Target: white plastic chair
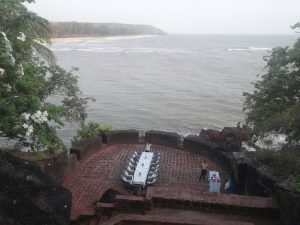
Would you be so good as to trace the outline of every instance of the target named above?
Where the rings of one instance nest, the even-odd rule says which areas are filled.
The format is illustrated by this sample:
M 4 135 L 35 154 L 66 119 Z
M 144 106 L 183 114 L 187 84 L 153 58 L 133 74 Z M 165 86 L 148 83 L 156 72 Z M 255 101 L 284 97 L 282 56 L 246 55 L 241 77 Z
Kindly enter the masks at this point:
M 128 186 L 132 186 L 132 179 L 128 179 L 126 176 L 122 176 L 121 178 L 124 183 Z
M 124 175 L 128 176 L 133 177 L 134 173 L 135 172 L 132 172 L 125 170 Z
M 148 178 L 148 179 L 152 179 L 157 177 L 157 174 L 151 174 L 153 175 L 149 175 Z
M 153 185 L 157 180 L 156 178 L 152 179 L 147 181 L 147 186 Z

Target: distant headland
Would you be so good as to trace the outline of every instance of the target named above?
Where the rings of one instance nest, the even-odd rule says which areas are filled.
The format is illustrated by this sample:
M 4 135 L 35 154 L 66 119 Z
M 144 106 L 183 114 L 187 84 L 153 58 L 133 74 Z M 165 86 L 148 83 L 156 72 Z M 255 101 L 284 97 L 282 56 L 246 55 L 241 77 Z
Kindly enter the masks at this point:
M 167 34 L 167 33 L 158 28 L 148 25 L 123 24 L 119 23 L 94 23 L 72 22 L 51 22 L 50 24 L 52 32 L 52 38 L 59 38 L 82 37 L 101 37 L 122 36 L 145 35 L 163 35 Z

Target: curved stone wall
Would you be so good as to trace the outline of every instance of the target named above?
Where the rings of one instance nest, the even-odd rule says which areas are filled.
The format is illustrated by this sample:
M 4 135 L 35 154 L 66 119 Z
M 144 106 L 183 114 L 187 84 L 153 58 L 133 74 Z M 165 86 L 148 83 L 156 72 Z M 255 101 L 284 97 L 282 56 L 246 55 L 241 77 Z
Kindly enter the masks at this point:
M 93 151 L 101 148 L 102 144 L 102 136 L 95 138 L 94 137 L 90 138 L 85 138 L 74 144 L 72 146 L 70 150 L 70 154 L 74 154 L 77 156 L 77 160 L 81 160 Z
M 159 131 L 152 130 L 145 132 L 145 142 L 148 143 L 160 145 L 174 148 L 178 148 L 179 139 L 180 137 L 177 133 L 171 132 Z
M 128 143 L 138 143 L 139 141 L 139 131 L 137 130 L 117 130 L 113 131 L 107 132 L 103 135 L 103 142 L 109 144 Z
M 222 143 L 214 143 L 209 139 L 202 136 L 189 136 L 184 138 L 182 148 L 180 145 L 180 137 L 177 133 L 160 131 L 149 131 L 145 132 L 145 141 L 139 135 L 139 131 L 135 130 L 118 130 L 116 131 L 108 132 L 103 135 L 103 142 L 108 144 L 137 143 L 145 142 L 174 148 L 179 148 L 185 151 L 189 151 L 196 152 L 205 156 L 222 166 L 228 173 L 233 175 L 237 179 L 238 187 L 238 193 L 242 194 L 260 196 L 274 196 L 278 201 L 281 211 L 282 224 L 288 225 L 296 223 L 299 219 L 298 213 L 300 209 L 300 196 L 294 192 L 278 186 L 276 178 L 272 177 L 265 168 L 264 166 L 259 163 L 251 153 L 237 152 L 229 151 L 230 149 L 223 150 Z M 78 161 L 83 159 L 88 156 L 91 152 L 101 149 L 102 145 L 102 137 L 85 139 L 72 146 L 70 150 L 70 155 L 62 155 L 54 159 L 42 160 L 38 162 L 43 171 L 51 176 L 57 181 L 61 181 L 64 175 L 68 174 L 77 163 Z

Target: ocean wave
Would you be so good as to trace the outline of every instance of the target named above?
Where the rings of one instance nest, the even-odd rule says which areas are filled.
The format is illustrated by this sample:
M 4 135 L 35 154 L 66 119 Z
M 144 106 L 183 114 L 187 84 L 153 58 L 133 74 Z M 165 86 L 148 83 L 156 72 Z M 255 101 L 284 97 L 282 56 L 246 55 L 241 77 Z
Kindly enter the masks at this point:
M 257 148 L 273 150 L 278 150 L 282 148 L 287 142 L 286 140 L 287 136 L 283 134 L 268 134 L 267 136 L 259 139 L 254 143 L 254 146 L 250 146 L 246 143 L 244 142 L 242 143 L 242 147 L 248 151 L 256 151 Z
M 50 50 L 55 51 L 53 52 L 58 51 L 70 51 L 74 49 L 70 48 L 50 48 Z
M 120 40 L 137 39 L 142 38 L 155 37 L 160 35 L 136 35 L 134 36 L 115 36 L 105 37 L 101 37 L 89 40 L 83 41 L 86 43 L 95 43 L 109 41 Z
M 50 50 L 57 51 L 73 51 L 90 52 L 109 53 L 155 53 L 155 52 L 159 53 L 163 53 L 167 54 L 172 53 L 183 53 L 181 54 L 192 52 L 186 49 L 168 48 L 131 48 L 111 47 L 103 47 L 101 48 L 53 48 Z
M 287 142 L 286 140 L 287 136 L 283 134 L 268 134 L 267 136 L 259 139 L 255 144 L 257 147 L 267 149 L 274 149 L 274 150 L 282 148 Z
M 227 51 L 265 51 L 272 50 L 272 48 L 266 47 L 250 47 L 252 46 L 245 48 L 228 48 Z

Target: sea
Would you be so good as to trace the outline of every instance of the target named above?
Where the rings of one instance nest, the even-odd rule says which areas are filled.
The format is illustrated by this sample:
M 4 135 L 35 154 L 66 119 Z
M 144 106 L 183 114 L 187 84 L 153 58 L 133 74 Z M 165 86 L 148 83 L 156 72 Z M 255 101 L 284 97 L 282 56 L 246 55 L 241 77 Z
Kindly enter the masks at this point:
M 197 134 L 204 128 L 221 129 L 226 126 L 236 126 L 238 122 L 244 125 L 245 115 L 243 111 L 244 92 L 253 92 L 253 82 L 260 80 L 260 75 L 266 73 L 266 63 L 263 58 L 270 55 L 271 49 L 279 46 L 284 47 L 293 44 L 299 36 L 295 35 L 165 35 L 161 36 L 142 36 L 78 39 L 66 39 L 53 43 L 50 47 L 56 55 L 59 65 L 68 70 L 75 66 L 80 69 L 75 73 L 79 80 L 79 86 L 84 96 L 93 97 L 96 101 L 90 102 L 87 109 L 88 115 L 88 121 L 94 121 L 110 126 L 114 129 L 160 130 L 176 132 L 182 135 Z M 58 132 L 68 146 L 79 125 L 74 123 L 67 123 L 65 127 Z

